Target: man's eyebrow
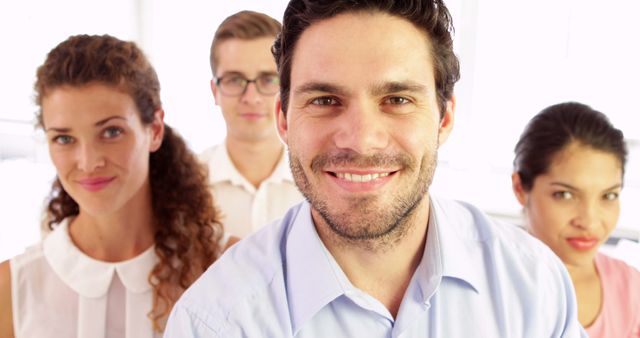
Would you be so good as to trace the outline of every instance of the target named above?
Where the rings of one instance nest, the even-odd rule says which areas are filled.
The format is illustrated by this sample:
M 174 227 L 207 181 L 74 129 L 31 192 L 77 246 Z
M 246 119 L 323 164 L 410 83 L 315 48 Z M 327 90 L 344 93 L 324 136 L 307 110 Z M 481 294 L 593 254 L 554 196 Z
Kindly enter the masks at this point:
M 423 93 L 427 91 L 427 87 L 419 83 L 411 81 L 401 82 L 403 81 L 391 81 L 393 82 L 388 82 L 377 85 L 370 89 L 370 93 L 374 96 L 379 96 L 387 94 L 402 92 L 408 92 Z
M 244 75 L 242 72 L 230 70 L 231 71 L 226 71 L 221 74 L 221 75 L 215 78 L 219 79 L 223 77 L 230 76 L 240 76 L 244 77 Z
M 242 72 L 240 71 L 230 70 L 223 73 L 218 77 L 216 78 L 220 78 L 228 76 L 238 76 L 247 78 L 247 76 Z M 277 71 L 269 70 L 258 71 L 258 76 L 273 75 L 277 76 L 278 75 Z
M 402 82 L 404 81 L 391 81 L 393 82 L 388 82 L 377 85 L 371 88 L 370 92 L 373 96 L 377 96 L 394 93 L 403 92 L 410 92 L 423 93 L 427 90 L 426 86 L 416 82 L 410 81 Z M 310 82 L 297 87 L 294 91 L 295 94 L 303 94 L 311 92 L 321 92 L 339 95 L 345 95 L 349 92 L 346 88 L 341 86 L 323 82 Z
M 302 85 L 294 89 L 294 94 L 300 95 L 312 92 L 322 92 L 330 94 L 341 95 L 345 95 L 349 92 L 345 87 L 323 82 L 310 82 Z

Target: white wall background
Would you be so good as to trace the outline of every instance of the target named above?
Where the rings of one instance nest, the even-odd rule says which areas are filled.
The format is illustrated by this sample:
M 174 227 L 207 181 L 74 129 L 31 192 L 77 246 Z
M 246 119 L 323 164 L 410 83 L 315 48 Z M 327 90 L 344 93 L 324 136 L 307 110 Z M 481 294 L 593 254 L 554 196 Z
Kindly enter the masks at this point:
M 640 71 L 640 45 L 637 41 L 640 22 L 634 18 L 640 11 L 640 1 L 634 0 L 449 0 L 448 4 L 453 15 L 456 28 L 455 47 L 462 61 L 462 78 L 456 88 L 458 100 L 457 120 L 452 136 L 440 153 L 440 164 L 432 190 L 440 195 L 472 201 L 491 213 L 518 221 L 519 208 L 510 190 L 510 177 L 513 146 L 527 121 L 544 107 L 561 101 L 576 100 L 589 104 L 607 114 L 616 126 L 622 129 L 633 147 L 628 167 L 618 234 L 637 238 L 640 228 L 640 129 L 636 101 Z M 32 127 L 35 108 L 32 102 L 32 88 L 36 68 L 43 62 L 47 51 L 70 35 L 82 33 L 97 34 L 106 33 L 137 42 L 146 52 L 159 74 L 167 122 L 183 134 L 195 152 L 224 139 L 225 131 L 223 120 L 210 95 L 209 46 L 215 29 L 225 17 L 242 9 L 258 10 L 281 20 L 285 0 L 184 1 L 148 0 L 113 0 L 108 2 L 93 0 L 24 0 L 0 3 L 0 195 L 0 261 L 21 252 L 25 246 L 38 240 L 40 211 L 54 173 L 40 135 Z

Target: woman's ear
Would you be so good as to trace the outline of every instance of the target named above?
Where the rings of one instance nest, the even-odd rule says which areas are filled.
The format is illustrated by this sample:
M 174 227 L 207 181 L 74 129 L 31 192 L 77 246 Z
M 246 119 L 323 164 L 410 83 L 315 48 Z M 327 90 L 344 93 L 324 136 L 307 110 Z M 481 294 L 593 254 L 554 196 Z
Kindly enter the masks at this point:
M 526 206 L 527 202 L 527 193 L 523 188 L 520 176 L 517 172 L 513 172 L 511 177 L 512 179 L 512 188 L 515 195 L 519 203 L 524 207 Z
M 151 139 L 149 150 L 150 152 L 154 152 L 158 150 L 162 144 L 163 139 L 164 135 L 164 110 L 160 109 L 154 112 L 154 119 L 151 123 L 149 127 L 150 127 Z

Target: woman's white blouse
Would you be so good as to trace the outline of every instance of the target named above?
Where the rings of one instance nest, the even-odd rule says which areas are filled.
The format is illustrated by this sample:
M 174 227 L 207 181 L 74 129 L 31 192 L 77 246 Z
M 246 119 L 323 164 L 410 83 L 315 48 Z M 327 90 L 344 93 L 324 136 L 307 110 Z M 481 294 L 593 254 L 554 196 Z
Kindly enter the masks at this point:
M 64 221 L 43 242 L 28 249 L 23 254 L 11 259 L 12 299 L 14 330 L 16 338 L 29 337 L 93 337 L 103 337 L 150 338 L 159 337 L 160 333 L 154 333 L 151 320 L 146 316 L 152 308 L 152 288 L 148 281 L 149 273 L 158 260 L 153 246 L 135 258 L 123 262 L 111 263 L 96 260 L 81 252 L 72 242 L 68 230 L 68 222 Z

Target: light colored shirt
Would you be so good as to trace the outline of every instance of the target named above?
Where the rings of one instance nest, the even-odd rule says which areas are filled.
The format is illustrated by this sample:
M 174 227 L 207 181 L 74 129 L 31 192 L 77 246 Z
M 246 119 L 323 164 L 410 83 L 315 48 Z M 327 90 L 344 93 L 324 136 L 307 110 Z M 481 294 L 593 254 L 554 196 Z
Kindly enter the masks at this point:
M 291 209 L 281 221 L 270 225 L 232 247 L 186 292 L 174 307 L 165 334 L 165 338 L 190 337 L 356 337 L 379 338 L 385 337 L 508 338 L 586 337 L 578 321 L 574 291 L 566 269 L 556 256 L 543 244 L 515 226 L 494 222 L 474 207 L 464 203 L 432 199 L 427 239 L 422 259 L 409 284 L 395 319 L 382 303 L 353 285 L 320 240 L 311 217 L 309 204 L 304 202 Z
M 257 189 L 237 170 L 230 158 L 225 144 L 220 144 L 206 150 L 199 156 L 200 160 L 209 167 L 209 186 L 217 206 L 222 213 L 221 222 L 225 228 L 225 232 L 241 237 L 245 237 L 266 224 L 282 217 L 290 207 L 302 201 L 303 197 L 297 188 L 291 174 L 287 159 L 284 152 L 272 174 L 262 182 Z
M 13 323 L 16 338 L 30 337 L 49 338 L 69 337 L 144 338 L 160 337 L 160 333 L 154 332 L 151 321 L 147 316 L 153 307 L 152 288 L 148 281 L 148 276 L 158 260 L 153 246 L 136 257 L 122 262 L 112 263 L 95 260 L 81 252 L 73 243 L 68 232 L 68 220 L 65 220 L 42 242 L 10 260 L 11 271 Z
M 635 338 L 640 337 L 640 272 L 620 260 L 612 258 L 600 253 L 596 257 L 596 267 L 601 278 L 603 304 L 600 313 L 592 325 L 587 328 L 587 332 L 591 338 L 609 338 L 614 337 Z

